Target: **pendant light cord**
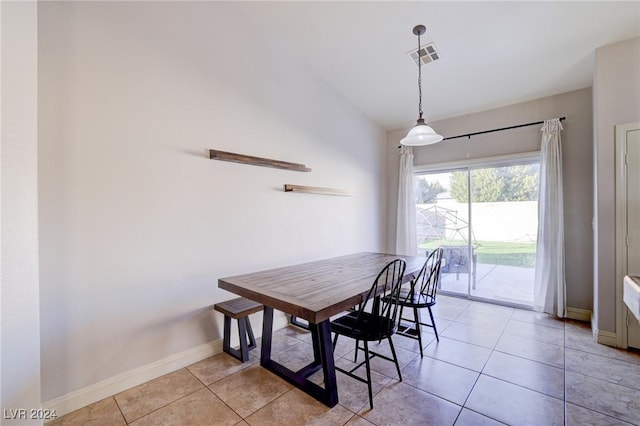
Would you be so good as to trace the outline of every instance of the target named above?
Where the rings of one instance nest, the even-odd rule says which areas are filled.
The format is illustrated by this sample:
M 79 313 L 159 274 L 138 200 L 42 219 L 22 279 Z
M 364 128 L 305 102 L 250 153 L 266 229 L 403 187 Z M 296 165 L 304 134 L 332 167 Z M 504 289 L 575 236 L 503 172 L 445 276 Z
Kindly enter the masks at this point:
M 421 120 L 423 115 L 422 104 L 422 98 L 421 77 L 421 70 L 422 56 L 420 50 L 421 46 L 420 39 L 420 33 L 418 33 L 418 49 L 417 53 L 418 57 L 418 64 L 419 68 L 418 77 L 419 99 L 419 117 Z

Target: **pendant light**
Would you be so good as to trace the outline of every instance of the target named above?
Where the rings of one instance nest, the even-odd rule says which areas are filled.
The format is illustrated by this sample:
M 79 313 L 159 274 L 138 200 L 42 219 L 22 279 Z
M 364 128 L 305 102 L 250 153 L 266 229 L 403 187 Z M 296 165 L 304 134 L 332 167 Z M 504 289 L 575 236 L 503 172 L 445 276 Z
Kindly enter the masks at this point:
M 400 141 L 400 145 L 413 146 L 418 146 L 434 144 L 443 140 L 443 136 L 438 134 L 429 126 L 425 122 L 423 118 L 422 103 L 421 72 L 422 58 L 420 40 L 420 36 L 426 32 L 426 27 L 423 25 L 418 25 L 413 28 L 413 32 L 418 38 L 418 49 L 417 53 L 418 57 L 418 78 L 419 100 L 419 109 L 418 107 L 419 116 L 416 125 L 408 132 L 407 136 Z

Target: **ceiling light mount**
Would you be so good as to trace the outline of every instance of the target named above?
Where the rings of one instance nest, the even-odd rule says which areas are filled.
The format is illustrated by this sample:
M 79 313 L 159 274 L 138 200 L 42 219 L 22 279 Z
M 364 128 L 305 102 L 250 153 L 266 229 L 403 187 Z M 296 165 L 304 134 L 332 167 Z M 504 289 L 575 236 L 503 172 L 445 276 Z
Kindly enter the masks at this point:
M 418 58 L 418 79 L 419 101 L 418 108 L 419 116 L 416 124 L 409 132 L 406 137 L 399 142 L 403 145 L 412 146 L 418 146 L 434 144 L 443 140 L 443 136 L 436 133 L 430 126 L 426 125 L 424 118 L 423 120 L 422 99 L 421 69 L 422 61 L 420 56 Z M 418 37 L 418 54 L 421 55 L 420 50 L 421 46 L 420 37 L 425 34 L 427 28 L 423 25 L 416 25 L 413 29 L 413 34 Z

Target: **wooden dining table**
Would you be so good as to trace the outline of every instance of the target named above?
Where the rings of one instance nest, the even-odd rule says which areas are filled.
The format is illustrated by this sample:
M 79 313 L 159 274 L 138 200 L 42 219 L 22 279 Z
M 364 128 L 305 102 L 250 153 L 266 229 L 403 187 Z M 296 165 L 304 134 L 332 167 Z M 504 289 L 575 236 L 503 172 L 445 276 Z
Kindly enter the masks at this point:
M 264 305 L 264 313 L 260 362 L 262 366 L 330 407 L 335 406 L 338 402 L 338 395 L 331 335 L 330 318 L 347 310 L 363 301 L 371 287 L 375 278 L 384 266 L 391 261 L 398 258 L 404 259 L 407 265 L 403 282 L 409 282 L 419 272 L 426 258 L 379 253 L 364 252 L 359 253 L 219 279 L 218 287 L 260 303 Z M 299 370 L 293 371 L 271 358 L 274 309 L 308 321 L 312 337 L 314 361 Z M 324 387 L 312 382 L 308 377 L 321 370 L 323 371 Z

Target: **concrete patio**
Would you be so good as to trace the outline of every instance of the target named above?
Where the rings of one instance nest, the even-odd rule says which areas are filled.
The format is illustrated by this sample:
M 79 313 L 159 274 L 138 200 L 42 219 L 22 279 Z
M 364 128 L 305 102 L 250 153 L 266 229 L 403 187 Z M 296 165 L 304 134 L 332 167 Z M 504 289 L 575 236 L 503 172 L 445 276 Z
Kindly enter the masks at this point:
M 472 273 L 471 288 L 471 296 L 492 300 L 505 303 L 521 305 L 525 307 L 531 307 L 533 303 L 533 283 L 535 270 L 532 268 L 476 263 L 475 279 Z M 452 293 L 466 295 L 469 284 L 469 277 L 467 272 L 442 273 L 441 279 L 442 283 L 440 290 L 443 293 Z

